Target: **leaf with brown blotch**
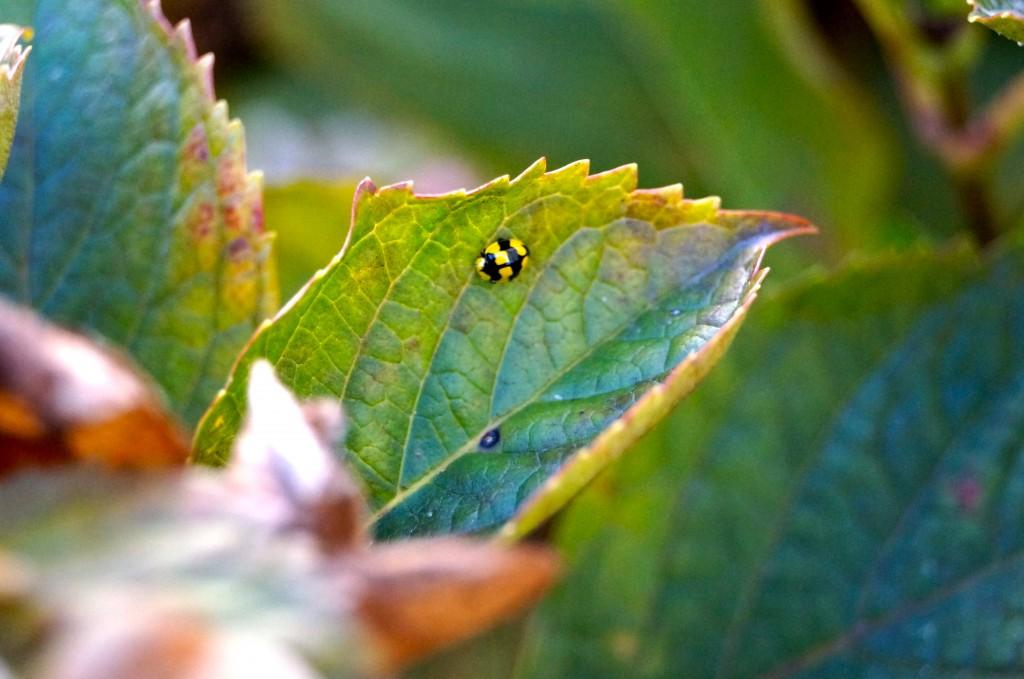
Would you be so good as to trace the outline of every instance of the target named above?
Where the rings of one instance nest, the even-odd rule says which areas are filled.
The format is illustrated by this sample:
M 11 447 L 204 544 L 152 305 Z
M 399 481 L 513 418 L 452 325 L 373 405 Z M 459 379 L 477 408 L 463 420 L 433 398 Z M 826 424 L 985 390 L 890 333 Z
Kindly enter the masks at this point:
M 92 467 L 23 474 L 0 484 L 0 548 L 26 575 L 17 591 L 19 609 L 6 606 L 0 587 L 0 654 L 22 663 L 12 669 L 36 677 L 67 679 L 122 679 L 139 676 L 189 679 L 233 676 L 308 679 L 323 671 L 337 677 L 365 677 L 399 670 L 424 655 L 483 631 L 535 602 L 553 582 L 559 563 L 547 548 L 525 545 L 506 548 L 495 543 L 453 538 L 420 539 L 373 546 L 364 531 L 366 507 L 357 485 L 331 454 L 331 444 L 343 431 L 337 404 L 297 404 L 266 363 L 256 363 L 248 387 L 249 412 L 228 469 L 212 470 L 193 467 L 170 476 L 119 474 Z M 18 611 L 32 611 L 31 626 L 18 621 Z
M 188 445 L 177 422 L 168 414 L 151 384 L 124 357 L 83 337 L 46 324 L 30 312 L 0 300 L 0 475 L 24 466 L 81 460 L 99 462 L 112 467 L 151 468 L 183 463 L 188 455 Z

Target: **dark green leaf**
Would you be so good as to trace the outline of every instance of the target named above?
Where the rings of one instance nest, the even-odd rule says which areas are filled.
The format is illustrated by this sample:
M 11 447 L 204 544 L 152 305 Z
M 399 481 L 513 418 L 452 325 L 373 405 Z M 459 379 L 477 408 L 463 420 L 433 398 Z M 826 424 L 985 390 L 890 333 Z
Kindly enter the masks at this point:
M 528 676 L 875 676 L 986 676 L 1024 672 L 1018 648 L 1024 502 L 1024 255 L 1019 250 L 998 258 L 982 278 L 970 258 L 948 257 L 857 268 L 763 306 L 733 353 L 693 401 L 607 481 L 574 507 L 561 538 L 577 551 L 575 571 L 533 631 Z
M 268 243 L 263 231 L 259 177 L 245 173 L 242 126 L 228 119 L 226 105 L 213 101 L 209 58 L 197 59 L 187 23 L 172 29 L 160 12 L 158 2 L 126 0 L 14 0 L 5 4 L 5 16 L 35 29 L 34 50 L 25 72 L 21 115 L 7 173 L 0 187 L 0 291 L 64 323 L 89 328 L 128 348 L 165 389 L 176 410 L 193 421 L 209 401 L 245 339 L 275 301 L 269 280 Z
M 549 515 L 692 388 L 721 355 L 743 317 L 762 275 L 757 262 L 768 243 L 810 229 L 804 221 L 778 214 L 719 211 L 717 199 L 684 200 L 680 186 L 648 191 L 636 190 L 636 168 L 629 166 L 589 177 L 585 161 L 545 175 L 541 161 L 512 182 L 505 176 L 475 191 L 421 198 L 406 184 L 378 190 L 370 184 L 358 191 L 348 247 L 254 338 L 226 388 L 201 423 L 196 440 L 196 459 L 210 464 L 225 461 L 245 406 L 244 390 L 251 361 L 265 356 L 299 396 L 327 395 L 342 399 L 351 421 L 348 449 L 355 468 L 369 489 L 379 535 L 487 530 L 509 519 L 538 487 L 544 486 L 509 531 L 519 534 Z M 479 279 L 473 263 L 483 246 L 500 237 L 519 237 L 531 250 L 529 266 L 511 283 L 492 284 Z M 492 430 L 501 436 L 489 446 L 480 444 Z

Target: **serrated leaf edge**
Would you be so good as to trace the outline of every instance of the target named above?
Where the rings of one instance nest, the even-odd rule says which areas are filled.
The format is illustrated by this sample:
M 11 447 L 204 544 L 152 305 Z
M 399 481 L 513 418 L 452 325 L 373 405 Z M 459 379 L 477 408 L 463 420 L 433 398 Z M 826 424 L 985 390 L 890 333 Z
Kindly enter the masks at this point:
M 236 153 L 240 156 L 240 163 L 245 169 L 245 182 L 234 193 L 248 218 L 247 226 L 249 230 L 262 236 L 257 243 L 266 254 L 274 237 L 265 232 L 263 221 L 263 172 L 246 168 L 246 149 L 243 124 L 239 119 L 230 117 L 227 101 L 216 97 L 214 85 L 213 68 L 216 59 L 213 53 L 198 54 L 190 21 L 187 17 L 174 24 L 167 18 L 162 8 L 161 0 L 138 0 L 142 8 L 149 14 L 168 40 L 168 46 L 179 51 L 191 66 L 192 74 L 201 87 L 207 107 L 204 118 L 207 124 L 222 131 L 225 139 L 237 139 Z M 266 296 L 266 289 L 274 290 L 275 277 L 270 257 L 265 256 L 261 271 L 264 278 L 264 304 L 257 312 L 258 318 L 253 319 L 256 324 L 271 314 L 277 306 L 276 292 Z M 230 144 L 215 157 L 222 157 L 224 153 L 231 153 Z M 218 168 L 215 176 L 220 177 L 222 170 Z
M 237 370 L 249 351 L 270 328 L 296 305 L 312 287 L 342 261 L 350 245 L 360 212 L 368 208 L 371 201 L 385 199 L 395 194 L 404 193 L 412 200 L 450 200 L 454 198 L 477 198 L 486 194 L 506 191 L 518 183 L 542 176 L 553 177 L 565 173 L 582 172 L 583 181 L 599 181 L 606 176 L 626 172 L 637 178 L 638 170 L 636 163 L 627 164 L 598 173 L 589 174 L 590 159 L 581 159 L 551 171 L 547 171 L 547 158 L 541 157 L 514 178 L 507 174 L 499 176 L 472 189 L 463 188 L 441 193 L 415 193 L 414 181 L 404 181 L 378 187 L 370 177 L 364 177 L 357 186 L 351 205 L 349 226 L 341 249 L 325 266 L 314 273 L 310 278 L 276 313 L 262 321 L 237 356 L 225 384 L 218 392 L 196 426 L 193 441 L 193 456 L 197 448 L 198 439 L 218 405 L 226 396 L 234 381 Z M 682 200 L 682 185 L 674 184 L 658 189 L 634 189 L 631 194 L 647 195 L 658 194 L 666 195 L 672 202 Z M 705 200 L 719 200 L 714 197 Z

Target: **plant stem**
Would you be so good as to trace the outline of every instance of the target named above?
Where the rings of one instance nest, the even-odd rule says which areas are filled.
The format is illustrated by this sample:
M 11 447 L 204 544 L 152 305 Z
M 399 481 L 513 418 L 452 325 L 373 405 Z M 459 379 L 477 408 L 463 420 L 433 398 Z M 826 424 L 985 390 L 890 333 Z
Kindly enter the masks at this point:
M 931 46 L 908 16 L 902 5 L 886 0 L 854 0 L 883 48 L 901 92 L 904 108 L 918 138 L 942 163 L 953 181 L 967 224 L 981 244 L 987 244 L 998 236 L 999 231 L 989 197 L 988 184 L 992 162 L 998 154 L 1024 127 L 1024 73 L 1015 79 L 981 111 L 973 111 L 969 100 L 967 82 L 969 67 L 978 56 L 979 38 L 966 27 L 944 47 Z

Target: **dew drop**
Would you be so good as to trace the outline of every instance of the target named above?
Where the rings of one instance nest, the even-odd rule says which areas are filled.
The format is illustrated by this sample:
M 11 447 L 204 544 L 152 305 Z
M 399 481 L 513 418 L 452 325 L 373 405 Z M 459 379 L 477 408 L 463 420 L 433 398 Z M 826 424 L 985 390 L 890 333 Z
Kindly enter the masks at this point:
M 673 309 L 669 312 L 671 316 L 676 317 L 680 315 L 682 313 L 680 309 Z
M 553 399 L 557 401 L 561 401 L 565 398 L 560 394 L 555 394 L 553 395 Z

